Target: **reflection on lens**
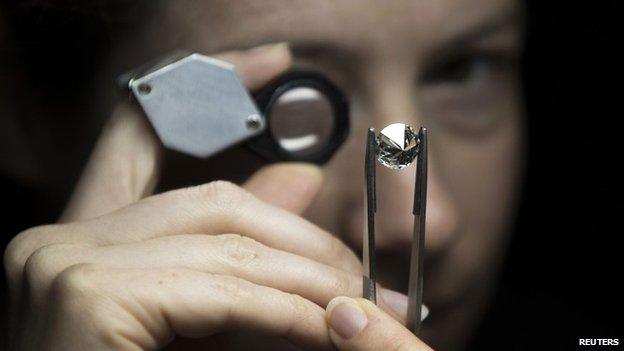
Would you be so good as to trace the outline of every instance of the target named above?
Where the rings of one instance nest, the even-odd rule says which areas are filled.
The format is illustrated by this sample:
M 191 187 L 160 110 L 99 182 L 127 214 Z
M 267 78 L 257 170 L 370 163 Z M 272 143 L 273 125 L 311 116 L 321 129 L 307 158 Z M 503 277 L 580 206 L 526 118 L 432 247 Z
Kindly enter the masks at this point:
M 333 110 L 328 98 L 322 93 L 310 87 L 297 87 L 282 94 L 273 105 L 267 116 L 270 121 L 270 131 L 281 147 L 285 150 L 299 157 L 313 154 L 322 150 L 329 141 L 334 125 Z

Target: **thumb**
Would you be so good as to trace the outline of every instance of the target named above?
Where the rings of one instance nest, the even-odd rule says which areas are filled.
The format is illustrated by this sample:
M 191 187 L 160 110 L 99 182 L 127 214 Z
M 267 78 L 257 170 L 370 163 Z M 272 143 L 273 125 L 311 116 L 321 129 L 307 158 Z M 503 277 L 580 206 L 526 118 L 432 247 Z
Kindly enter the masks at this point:
M 330 329 L 330 336 L 335 346 L 340 350 L 351 350 L 355 351 L 376 350 L 398 351 L 409 350 L 432 350 L 415 336 L 405 327 L 368 300 L 360 298 L 354 299 L 344 296 L 340 296 L 333 299 L 327 306 L 326 316 Z
M 244 188 L 260 199 L 275 206 L 283 208 L 297 214 L 301 213 L 308 207 L 315 197 L 322 185 L 323 175 L 319 167 L 311 164 L 301 163 L 279 163 L 264 167 L 251 176 L 244 185 Z

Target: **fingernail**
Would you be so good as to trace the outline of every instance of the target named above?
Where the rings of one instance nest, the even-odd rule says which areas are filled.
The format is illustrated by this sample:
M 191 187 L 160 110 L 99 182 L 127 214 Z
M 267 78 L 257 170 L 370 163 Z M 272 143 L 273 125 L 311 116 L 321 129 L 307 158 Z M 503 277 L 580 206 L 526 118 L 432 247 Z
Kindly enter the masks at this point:
M 340 296 L 335 298 L 328 304 L 327 309 L 328 321 L 332 329 L 344 339 L 350 339 L 356 336 L 365 328 L 368 323 L 368 319 L 366 313 L 361 309 L 356 301 L 350 298 L 344 296 Z
M 389 289 L 381 288 L 380 291 L 380 295 L 385 305 L 389 307 L 402 318 L 407 318 L 408 301 L 408 297 L 403 294 Z M 421 314 L 421 320 L 423 320 L 427 317 L 429 313 L 429 309 L 424 305 L 422 305 Z
M 273 43 L 261 45 L 251 49 L 251 51 L 260 52 L 282 51 L 288 49 L 288 43 L 286 42 L 280 42 L 276 43 Z
M 402 318 L 406 318 L 407 314 L 408 302 L 408 297 L 405 295 L 395 291 L 383 288 L 380 288 L 380 295 L 385 305 L 389 307 L 397 314 Z

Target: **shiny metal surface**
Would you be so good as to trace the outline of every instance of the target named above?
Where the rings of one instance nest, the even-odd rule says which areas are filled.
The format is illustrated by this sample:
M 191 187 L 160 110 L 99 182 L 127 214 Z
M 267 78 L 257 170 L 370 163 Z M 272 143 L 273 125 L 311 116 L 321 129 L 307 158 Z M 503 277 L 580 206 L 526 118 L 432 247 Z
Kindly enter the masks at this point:
M 427 129 L 421 126 L 418 137 L 419 147 L 417 159 L 417 166 L 415 183 L 414 202 L 413 212 L 414 216 L 413 238 L 410 262 L 410 268 L 408 288 L 408 299 L 407 326 L 415 335 L 419 333 L 422 316 L 424 251 L 426 212 L 427 182 Z
M 145 72 L 141 75 L 129 78 L 128 86 L 132 94 L 142 108 L 165 147 L 201 158 L 206 158 L 218 152 L 264 131 L 266 122 L 231 64 L 199 54 L 191 54 L 181 57 L 176 57 Z
M 364 269 L 363 282 L 363 297 L 368 299 L 376 304 L 376 271 L 375 266 L 376 262 L 375 251 L 375 226 L 376 198 L 376 178 L 375 174 L 376 144 L 374 128 L 368 130 L 365 161 L 366 193 L 367 202 L 366 207 L 367 214 L 365 218 L 367 218 L 366 229 L 364 232 L 363 245 L 363 265 Z
M 408 290 L 408 306 L 406 326 L 415 334 L 419 334 L 422 317 L 424 250 L 426 213 L 427 181 L 427 128 L 421 127 L 418 134 L 417 146 L 417 164 L 415 181 L 413 215 L 414 215 L 413 239 L 411 251 Z M 363 284 L 363 296 L 375 303 L 376 299 L 375 244 L 376 181 L 375 170 L 376 151 L 377 145 L 374 131 L 371 127 L 368 132 L 365 163 L 367 222 L 363 240 L 363 263 L 364 267 Z M 395 169 L 399 167 L 390 167 Z

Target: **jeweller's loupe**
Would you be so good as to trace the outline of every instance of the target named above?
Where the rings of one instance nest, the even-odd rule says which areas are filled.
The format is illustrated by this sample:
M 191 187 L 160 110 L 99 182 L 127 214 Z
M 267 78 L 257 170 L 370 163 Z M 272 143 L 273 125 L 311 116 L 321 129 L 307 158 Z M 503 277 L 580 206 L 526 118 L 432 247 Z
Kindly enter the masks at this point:
M 327 162 L 345 140 L 349 131 L 349 109 L 346 97 L 333 83 L 318 73 L 302 71 L 292 71 L 278 77 L 252 95 L 247 90 L 231 64 L 209 57 L 194 53 L 178 53 L 132 71 L 119 77 L 118 84 L 138 102 L 165 147 L 200 158 L 207 158 L 227 148 L 244 142 L 254 151 L 270 161 L 303 161 L 321 164 Z
M 301 71 L 292 71 L 279 77 L 260 90 L 255 96 L 256 102 L 266 119 L 268 132 L 256 137 L 249 142 L 250 147 L 271 161 L 286 160 L 314 162 L 322 164 L 329 160 L 334 153 L 342 144 L 348 135 L 349 127 L 349 109 L 347 99 L 337 87 L 326 78 L 318 73 Z

